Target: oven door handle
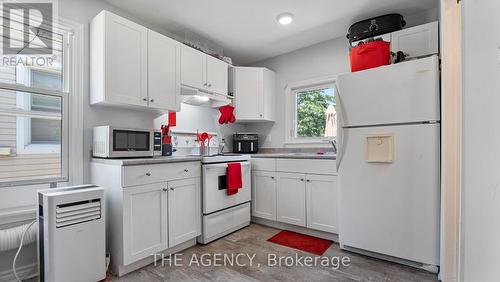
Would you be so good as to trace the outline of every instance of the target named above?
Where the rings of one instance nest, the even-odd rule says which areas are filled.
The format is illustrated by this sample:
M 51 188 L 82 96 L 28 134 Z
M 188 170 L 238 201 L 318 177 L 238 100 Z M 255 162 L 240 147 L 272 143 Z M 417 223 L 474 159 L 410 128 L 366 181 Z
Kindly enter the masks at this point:
M 230 163 L 240 163 L 242 167 L 250 166 L 250 162 L 230 162 L 226 163 L 210 164 L 203 165 L 203 167 L 207 169 L 218 168 L 222 168 L 227 167 L 227 164 Z

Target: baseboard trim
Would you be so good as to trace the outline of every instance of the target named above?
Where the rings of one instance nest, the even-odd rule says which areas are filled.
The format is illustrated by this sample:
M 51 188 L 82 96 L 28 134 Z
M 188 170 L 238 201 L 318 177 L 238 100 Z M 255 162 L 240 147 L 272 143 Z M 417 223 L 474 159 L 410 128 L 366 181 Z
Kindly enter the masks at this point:
M 254 224 L 255 223 L 279 229 L 291 231 L 324 239 L 331 240 L 337 243 L 339 242 L 338 238 L 338 234 L 330 233 L 322 231 L 315 230 L 303 227 L 275 221 L 270 220 L 256 217 L 252 217 L 251 220 Z
M 437 274 L 439 271 L 439 266 L 420 263 L 387 255 L 382 254 L 369 251 L 360 249 L 346 245 L 342 244 L 341 243 L 340 248 L 344 250 L 359 254 L 372 257 L 383 260 L 389 261 L 423 270 L 433 273 Z
M 131 264 L 124 266 L 119 264 L 117 267 L 113 267 L 112 272 L 120 277 L 138 269 L 142 268 L 154 262 L 154 256 L 150 256 L 138 261 Z M 158 252 L 158 254 L 163 254 L 166 256 L 176 253 L 189 248 L 197 244 L 196 238 L 193 238 L 172 248 L 170 248 L 161 252 Z M 161 260 L 161 256 L 157 256 L 157 260 Z
M 16 269 L 17 273 L 20 278 L 25 279 L 32 278 L 38 276 L 38 263 L 34 263 L 30 264 L 16 267 Z M 13 273 L 12 269 L 8 269 L 10 270 L 5 270 L 1 272 L 0 273 L 0 282 L 9 282 L 14 281 L 16 280 Z

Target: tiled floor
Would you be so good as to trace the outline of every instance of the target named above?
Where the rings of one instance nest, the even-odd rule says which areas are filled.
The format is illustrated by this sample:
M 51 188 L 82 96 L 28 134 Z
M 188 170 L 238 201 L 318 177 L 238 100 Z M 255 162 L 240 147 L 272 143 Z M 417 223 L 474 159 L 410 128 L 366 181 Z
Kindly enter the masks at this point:
M 275 261 L 273 255 L 295 258 L 300 257 L 312 257 L 311 261 L 317 256 L 266 241 L 280 230 L 254 224 L 252 225 L 207 245 L 198 245 L 184 251 L 182 255 L 178 255 L 179 266 L 169 266 L 167 262 L 163 267 L 159 261 L 157 266 L 151 265 L 119 278 L 114 277 L 112 281 L 416 281 L 420 282 L 431 281 L 437 281 L 437 275 L 393 263 L 371 258 L 340 250 L 338 244 L 333 244 L 323 256 L 328 257 L 349 257 L 350 261 L 349 266 L 341 266 L 336 270 L 331 264 L 327 266 L 271 266 Z M 213 254 L 229 254 L 242 254 L 239 258 L 240 265 L 213 266 L 202 266 L 202 262 L 208 264 L 208 259 L 214 260 Z M 255 254 L 251 267 L 247 254 L 251 256 Z M 267 259 L 271 253 L 271 261 Z M 210 254 L 203 257 L 202 254 Z M 224 262 L 218 261 L 221 265 Z M 289 263 L 293 259 L 288 259 Z

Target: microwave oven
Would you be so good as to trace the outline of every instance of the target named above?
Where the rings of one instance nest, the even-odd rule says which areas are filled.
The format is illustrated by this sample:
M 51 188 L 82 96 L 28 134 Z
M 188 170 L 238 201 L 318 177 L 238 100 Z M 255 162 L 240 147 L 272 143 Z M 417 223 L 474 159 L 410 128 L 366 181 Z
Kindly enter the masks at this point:
M 93 156 L 101 158 L 122 158 L 145 157 L 161 156 L 162 145 L 161 142 L 161 132 L 153 129 L 139 129 L 125 128 L 110 126 L 99 126 L 93 128 Z

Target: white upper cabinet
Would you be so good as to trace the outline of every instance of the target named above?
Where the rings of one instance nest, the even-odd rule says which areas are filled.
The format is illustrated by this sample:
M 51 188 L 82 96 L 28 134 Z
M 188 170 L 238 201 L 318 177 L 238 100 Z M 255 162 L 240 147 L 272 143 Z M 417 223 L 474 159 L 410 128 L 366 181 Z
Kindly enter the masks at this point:
M 228 93 L 228 64 L 218 59 L 208 55 L 206 55 L 206 73 L 207 87 L 208 91 L 220 94 L 227 95 Z
M 91 61 L 90 65 L 91 75 L 91 103 L 97 103 L 118 104 L 138 106 L 147 106 L 148 102 L 147 95 L 147 29 L 144 27 L 109 12 L 103 11 L 92 20 L 91 27 Z
M 237 121 L 246 122 L 271 121 L 275 121 L 275 73 L 265 68 L 255 67 L 234 67 L 233 83 L 235 100 L 236 115 Z
M 438 32 L 438 21 L 429 23 L 409 28 L 404 29 L 391 33 L 391 50 L 394 54 L 401 50 L 411 58 L 425 56 L 439 53 Z
M 182 86 L 196 89 L 200 91 L 214 93 L 223 95 L 227 95 L 228 83 L 228 64 L 202 52 L 185 45 L 182 45 L 181 52 L 181 82 Z
M 102 11 L 91 22 L 90 42 L 91 46 L 90 50 L 91 104 L 98 104 L 167 110 L 177 110 L 180 102 L 176 97 L 180 91 L 179 43 L 167 37 L 149 30 L 142 26 L 107 11 Z
M 148 29 L 148 90 L 149 106 L 153 108 L 166 109 L 174 110 L 179 109 L 180 81 L 180 43 L 172 39 Z
M 184 45 L 182 45 L 181 50 L 181 85 L 186 86 L 192 87 L 198 89 L 204 89 L 206 85 L 206 54 L 194 49 Z

